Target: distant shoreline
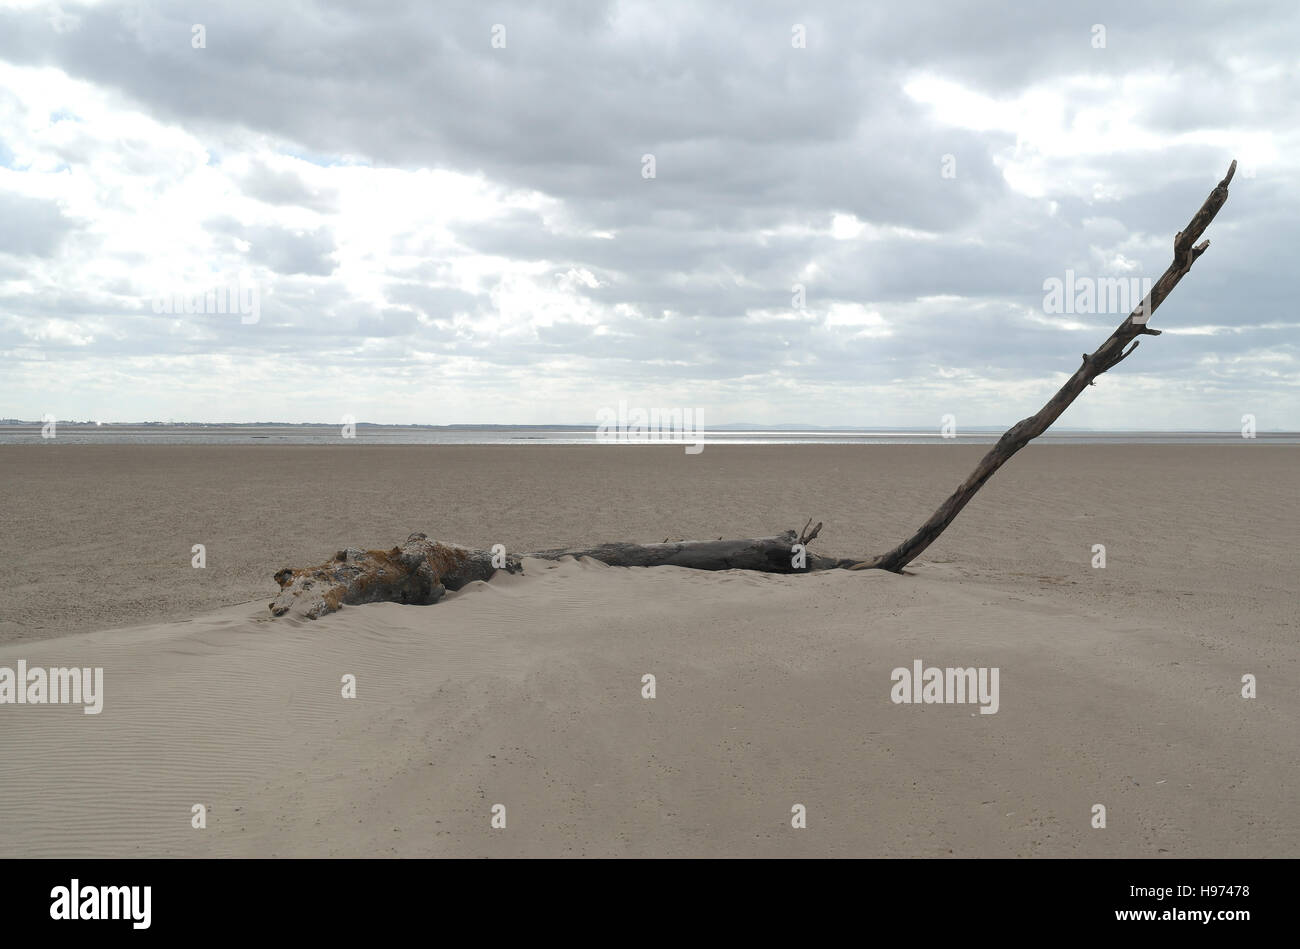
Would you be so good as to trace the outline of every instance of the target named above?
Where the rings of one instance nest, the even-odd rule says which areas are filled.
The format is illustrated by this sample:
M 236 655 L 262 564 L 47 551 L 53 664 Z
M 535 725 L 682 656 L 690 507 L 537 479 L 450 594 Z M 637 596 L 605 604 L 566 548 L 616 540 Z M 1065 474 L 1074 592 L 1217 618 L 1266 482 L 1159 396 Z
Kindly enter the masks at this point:
M 641 438 L 625 435 L 614 441 L 600 439 L 594 426 L 392 426 L 357 423 L 352 437 L 343 437 L 340 426 L 259 423 L 230 425 L 96 425 L 57 423 L 54 439 L 42 437 L 41 423 L 0 424 L 0 446 L 65 444 L 88 445 L 406 445 L 450 446 L 457 445 L 676 447 L 703 439 L 704 446 L 751 445 L 975 445 L 996 443 L 1004 428 L 970 427 L 945 438 L 937 429 L 925 431 L 916 428 L 840 429 L 767 429 L 711 428 L 679 438 Z M 1045 433 L 1034 444 L 1057 445 L 1109 444 L 1118 445 L 1161 445 L 1300 444 L 1300 432 L 1258 431 L 1254 438 L 1243 438 L 1240 432 L 1154 431 L 1117 431 L 1064 429 Z

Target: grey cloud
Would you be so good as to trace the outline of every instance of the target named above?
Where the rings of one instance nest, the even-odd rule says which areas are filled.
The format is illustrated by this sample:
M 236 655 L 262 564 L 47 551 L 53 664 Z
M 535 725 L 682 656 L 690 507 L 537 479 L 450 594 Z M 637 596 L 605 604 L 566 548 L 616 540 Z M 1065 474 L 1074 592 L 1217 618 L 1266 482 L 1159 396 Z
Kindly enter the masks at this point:
M 258 225 L 246 226 L 229 217 L 218 217 L 207 222 L 208 229 L 216 234 L 223 235 L 232 242 L 237 239 L 249 243 L 248 258 L 254 263 L 259 264 L 279 274 L 329 276 L 337 265 L 330 258 L 337 248 L 328 229 L 297 230 L 271 225 Z
M 246 174 L 239 178 L 240 183 L 247 194 L 261 201 L 278 206 L 297 206 L 326 214 L 337 210 L 337 195 L 311 188 L 301 177 L 290 171 L 274 169 L 261 162 L 254 162 Z
M 259 263 L 278 273 L 287 274 L 328 275 L 334 271 L 335 265 L 328 257 L 336 250 L 332 238 L 328 233 L 321 231 L 297 232 L 277 227 L 254 227 L 246 230 L 244 234 L 251 245 L 249 256 L 254 262 Z
M 21 256 L 50 257 L 56 253 L 63 239 L 74 227 L 74 223 L 64 215 L 56 202 L 0 191 L 0 252 Z
M 486 302 L 483 297 L 452 288 L 433 287 L 417 283 L 395 282 L 389 286 L 386 296 L 391 303 L 413 307 L 421 314 L 436 321 L 448 321 L 460 312 L 478 312 Z

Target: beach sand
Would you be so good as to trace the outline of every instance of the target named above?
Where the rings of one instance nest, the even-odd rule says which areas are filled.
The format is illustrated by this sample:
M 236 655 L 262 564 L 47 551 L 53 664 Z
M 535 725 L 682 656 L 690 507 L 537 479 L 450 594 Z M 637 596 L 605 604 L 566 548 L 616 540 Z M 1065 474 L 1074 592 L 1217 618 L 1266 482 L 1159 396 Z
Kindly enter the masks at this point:
M 6 505 L 0 555 L 9 579 L 0 607 L 0 665 L 104 667 L 104 709 L 0 704 L 0 856 L 1295 856 L 1300 853 L 1300 653 L 1295 585 L 1300 504 L 1296 446 L 1237 446 L 1030 446 L 1004 467 L 906 575 L 846 571 L 790 577 L 529 561 L 525 574 L 474 585 L 432 607 L 354 606 L 314 623 L 269 618 L 275 569 L 320 563 L 342 546 L 389 547 L 416 529 L 452 542 L 517 551 L 600 541 L 759 536 L 824 520 L 816 551 L 845 556 L 879 553 L 906 537 L 968 473 L 982 446 L 711 446 L 695 457 L 678 448 L 554 447 L 0 446 Z M 891 670 L 914 664 L 999 668 L 1000 706 L 893 704 Z M 1242 675 L 1258 677 L 1258 698 L 1241 698 Z M 207 568 L 191 568 L 192 544 L 206 545 Z M 207 828 L 191 827 L 192 805 L 207 807 Z M 793 805 L 807 808 L 807 829 L 791 828 Z M 1106 545 L 1106 569 L 1092 568 L 1093 544 Z M 506 806 L 506 828 L 491 828 L 493 804 Z M 356 699 L 341 696 L 343 676 L 356 676 Z M 1106 828 L 1092 828 L 1094 804 L 1106 806 Z M 655 675 L 656 698 L 641 697 L 645 674 Z

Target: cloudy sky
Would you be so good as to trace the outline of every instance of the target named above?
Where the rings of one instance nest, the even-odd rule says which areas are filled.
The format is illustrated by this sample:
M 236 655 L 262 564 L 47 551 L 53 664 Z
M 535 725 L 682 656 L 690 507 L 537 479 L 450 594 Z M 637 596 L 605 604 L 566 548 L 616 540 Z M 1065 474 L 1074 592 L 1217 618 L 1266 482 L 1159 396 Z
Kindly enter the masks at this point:
M 1265 429 L 1300 429 L 1300 316 L 1291 290 L 1300 223 L 1300 9 L 1293 1 L 1152 3 L 500 2 L 0 3 L 0 417 L 141 420 L 469 423 L 592 423 L 602 406 L 698 407 L 707 422 L 873 425 L 1006 425 L 1036 410 L 1128 312 L 1055 313 L 1044 303 L 1046 280 L 1157 277 L 1170 262 L 1172 240 L 1236 157 L 1231 198 L 1207 234 L 1213 245 L 1151 322 L 1165 332 L 1090 389 L 1061 420 L 1062 426 L 1236 430 L 1247 412 Z M 232 284 L 257 297 L 257 317 L 166 310 L 162 302 Z

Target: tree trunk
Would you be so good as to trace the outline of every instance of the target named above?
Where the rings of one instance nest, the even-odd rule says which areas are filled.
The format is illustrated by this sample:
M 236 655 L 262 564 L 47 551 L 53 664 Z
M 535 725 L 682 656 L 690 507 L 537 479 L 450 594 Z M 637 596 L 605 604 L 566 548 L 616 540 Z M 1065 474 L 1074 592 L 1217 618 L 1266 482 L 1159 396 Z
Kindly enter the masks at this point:
M 421 605 L 434 604 L 448 591 L 457 590 L 471 582 L 490 579 L 498 568 L 514 574 L 523 571 L 523 558 L 557 560 L 563 557 L 589 557 L 615 567 L 677 566 L 703 570 L 741 569 L 774 573 L 792 573 L 845 567 L 855 562 L 807 554 L 806 547 L 820 532 L 821 524 L 797 534 L 793 529 L 772 537 L 736 540 L 666 542 L 648 545 L 613 543 L 592 547 L 555 549 L 516 555 L 472 549 L 431 540 L 423 533 L 412 533 L 404 544 L 387 550 L 343 549 L 328 563 L 305 569 L 285 568 L 274 575 L 282 590 L 269 607 L 274 616 L 290 614 L 314 620 L 344 606 L 374 602 L 395 602 Z

